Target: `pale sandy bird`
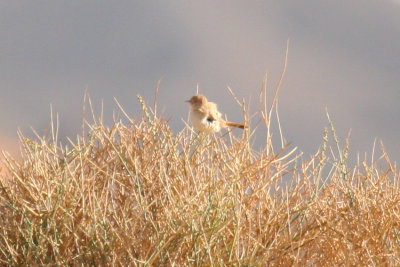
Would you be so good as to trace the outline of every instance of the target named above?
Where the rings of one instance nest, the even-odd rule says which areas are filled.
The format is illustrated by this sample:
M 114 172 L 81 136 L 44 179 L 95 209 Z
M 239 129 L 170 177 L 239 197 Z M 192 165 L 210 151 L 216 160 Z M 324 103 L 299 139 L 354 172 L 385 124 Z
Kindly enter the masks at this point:
M 218 110 L 217 105 L 213 102 L 209 102 L 204 95 L 199 94 L 194 96 L 189 100 L 185 101 L 190 103 L 191 107 L 190 118 L 194 128 L 202 132 L 209 133 L 220 132 L 221 128 L 230 127 L 235 127 L 243 129 L 246 127 L 244 124 L 227 121 L 222 118 L 221 114 Z

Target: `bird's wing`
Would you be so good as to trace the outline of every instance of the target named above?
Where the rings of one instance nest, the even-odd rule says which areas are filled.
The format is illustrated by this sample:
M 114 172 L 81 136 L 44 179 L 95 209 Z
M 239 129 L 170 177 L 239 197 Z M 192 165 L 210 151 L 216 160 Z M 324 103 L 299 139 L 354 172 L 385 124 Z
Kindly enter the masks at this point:
M 208 102 L 206 106 L 199 108 L 198 111 L 202 114 L 203 114 L 207 117 L 207 121 L 212 122 L 220 119 L 221 117 L 221 112 L 220 114 L 218 110 L 216 104 L 212 102 Z
M 209 112 L 211 114 L 208 114 L 216 120 L 220 118 L 221 118 L 221 114 L 218 110 L 217 104 L 213 102 L 208 102 Z

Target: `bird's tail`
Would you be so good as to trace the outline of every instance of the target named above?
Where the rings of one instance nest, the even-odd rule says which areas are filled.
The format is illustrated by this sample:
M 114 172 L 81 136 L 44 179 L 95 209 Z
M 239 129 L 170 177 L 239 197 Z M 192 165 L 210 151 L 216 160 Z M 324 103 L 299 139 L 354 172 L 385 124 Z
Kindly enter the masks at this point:
M 238 123 L 227 121 L 225 121 L 226 126 L 234 127 L 243 129 L 246 128 L 248 127 L 246 125 L 242 123 Z

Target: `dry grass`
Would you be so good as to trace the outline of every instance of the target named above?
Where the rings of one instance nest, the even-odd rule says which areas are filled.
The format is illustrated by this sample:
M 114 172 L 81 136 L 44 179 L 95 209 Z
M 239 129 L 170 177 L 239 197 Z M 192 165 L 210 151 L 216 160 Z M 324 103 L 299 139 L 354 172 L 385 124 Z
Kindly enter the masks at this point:
M 346 167 L 347 148 L 340 150 L 328 157 L 328 129 L 321 150 L 307 162 L 287 148 L 275 152 L 268 130 L 266 146 L 258 152 L 253 149 L 249 130 L 238 138 L 231 134 L 214 136 L 197 135 L 187 128 L 177 134 L 173 133 L 166 122 L 148 112 L 144 104 L 144 117 L 125 125 L 118 121 L 111 127 L 106 127 L 101 120 L 93 119 L 86 134 L 70 144 L 71 150 L 58 144 L 54 128 L 50 138 L 29 139 L 21 137 L 24 156 L 18 162 L 7 155 L 6 162 L 9 174 L 1 180 L 0 195 L 1 222 L 0 229 L 0 265 L 164 265 L 168 266 L 201 265 L 291 266 L 296 265 L 354 265 L 389 266 L 399 265 L 400 249 L 400 200 L 399 177 L 396 169 L 387 158 L 382 169 L 365 161 L 353 168 Z M 269 113 L 262 112 L 263 122 L 269 126 Z
M 123 266 L 134 265 L 189 266 L 305 266 L 400 266 L 400 204 L 399 173 L 384 153 L 380 160 L 369 163 L 365 160 L 350 169 L 347 165 L 348 146 L 340 148 L 333 126 L 326 129 L 320 150 L 309 160 L 304 160 L 289 146 L 282 141 L 282 148 L 274 149 L 271 135 L 271 116 L 275 111 L 277 90 L 271 104 L 267 109 L 265 91 L 262 96 L 264 108 L 258 112 L 267 130 L 265 147 L 255 150 L 251 144 L 254 132 L 247 129 L 239 138 L 231 133 L 213 136 L 198 135 L 187 128 L 176 134 L 171 131 L 167 122 L 148 109 L 141 98 L 143 116 L 124 125 L 119 118 L 110 128 L 94 115 L 91 123 L 86 122 L 86 132 L 66 146 L 59 145 L 56 127 L 51 130 L 49 136 L 32 140 L 21 136 L 23 155 L 21 161 L 4 154 L 8 173 L 0 179 L 0 265 L 16 266 L 68 265 Z M 330 148 L 328 136 L 333 136 L 334 148 Z

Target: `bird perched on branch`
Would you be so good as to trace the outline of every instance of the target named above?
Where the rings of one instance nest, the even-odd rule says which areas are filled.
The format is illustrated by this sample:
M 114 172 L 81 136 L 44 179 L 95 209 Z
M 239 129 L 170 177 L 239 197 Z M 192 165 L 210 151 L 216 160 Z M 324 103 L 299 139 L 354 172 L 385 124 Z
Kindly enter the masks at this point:
M 209 133 L 213 133 L 218 132 L 223 128 L 230 127 L 235 127 L 243 129 L 247 127 L 242 123 L 237 123 L 224 120 L 221 116 L 221 114 L 218 110 L 216 103 L 208 101 L 204 95 L 199 94 L 194 96 L 189 100 L 185 101 L 191 104 L 191 110 L 190 117 L 193 127 L 201 132 Z

